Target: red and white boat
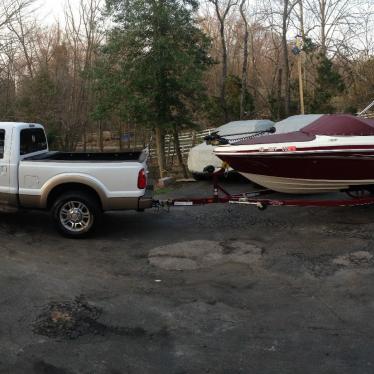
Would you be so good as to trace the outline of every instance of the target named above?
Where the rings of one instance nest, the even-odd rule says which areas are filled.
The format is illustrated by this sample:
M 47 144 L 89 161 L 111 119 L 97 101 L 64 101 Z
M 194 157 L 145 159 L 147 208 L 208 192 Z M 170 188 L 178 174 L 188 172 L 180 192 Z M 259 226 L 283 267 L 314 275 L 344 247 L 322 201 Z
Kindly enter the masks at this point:
M 320 193 L 361 188 L 365 189 L 374 190 L 374 121 L 349 115 L 321 115 L 314 117 L 312 122 L 297 131 L 282 133 L 278 133 L 278 128 L 276 134 L 257 137 L 233 144 L 218 146 L 214 151 L 217 156 L 248 179 L 269 189 L 280 192 L 296 194 L 303 194 Z

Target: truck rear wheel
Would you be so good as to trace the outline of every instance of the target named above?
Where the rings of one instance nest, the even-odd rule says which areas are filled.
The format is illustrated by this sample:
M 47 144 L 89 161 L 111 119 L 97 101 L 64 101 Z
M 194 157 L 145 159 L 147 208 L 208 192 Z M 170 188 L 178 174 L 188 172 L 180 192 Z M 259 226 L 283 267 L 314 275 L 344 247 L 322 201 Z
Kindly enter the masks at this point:
M 96 198 L 88 193 L 77 191 L 71 191 L 65 193 L 57 198 L 52 208 L 52 214 L 56 227 L 61 234 L 67 237 L 74 238 L 81 238 L 86 236 L 94 230 L 101 218 L 102 212 L 100 205 Z

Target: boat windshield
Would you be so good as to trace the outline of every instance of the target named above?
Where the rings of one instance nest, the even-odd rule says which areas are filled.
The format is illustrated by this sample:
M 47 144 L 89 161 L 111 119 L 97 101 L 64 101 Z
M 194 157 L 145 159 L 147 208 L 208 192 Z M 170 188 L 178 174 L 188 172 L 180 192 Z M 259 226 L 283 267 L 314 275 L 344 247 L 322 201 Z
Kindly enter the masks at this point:
M 231 136 L 234 134 L 245 133 L 249 133 L 259 131 L 264 131 L 268 130 L 274 126 L 274 122 L 267 120 L 246 120 L 244 121 L 234 121 L 219 127 L 216 130 L 220 136 L 225 136 L 223 137 Z
M 309 125 L 314 122 L 321 118 L 324 114 L 308 114 L 306 115 L 297 115 L 289 117 L 275 124 L 276 132 L 276 134 L 280 134 L 293 132 L 298 131 Z

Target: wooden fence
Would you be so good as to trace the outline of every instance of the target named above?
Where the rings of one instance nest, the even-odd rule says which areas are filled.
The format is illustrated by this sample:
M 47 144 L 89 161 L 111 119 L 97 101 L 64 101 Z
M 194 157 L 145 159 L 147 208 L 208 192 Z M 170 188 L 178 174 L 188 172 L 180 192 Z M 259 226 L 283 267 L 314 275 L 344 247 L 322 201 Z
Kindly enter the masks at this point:
M 207 129 L 209 130 L 198 131 L 200 132 L 193 131 L 189 131 L 183 132 L 179 134 L 179 139 L 181 152 L 184 157 L 187 157 L 189 152 L 191 148 L 200 143 L 203 142 L 204 137 L 210 134 L 214 129 Z M 165 153 L 166 157 L 172 157 L 177 154 L 175 149 L 173 136 L 168 134 L 165 138 Z M 155 146 L 152 141 L 150 144 L 150 150 L 151 158 L 156 157 L 156 150 Z
M 113 152 L 119 151 L 120 147 L 119 137 L 122 136 L 122 149 L 124 150 L 149 148 L 151 159 L 156 158 L 156 147 L 154 142 L 154 138 L 151 132 L 143 133 L 142 136 L 136 136 L 133 134 L 124 134 L 120 135 L 118 132 L 112 131 L 104 131 L 102 140 L 103 150 L 108 152 L 112 151 Z M 184 131 L 179 134 L 179 139 L 182 156 L 187 157 L 189 152 L 192 147 L 202 142 L 203 142 L 204 137 L 211 133 L 215 129 L 208 129 L 200 131 Z M 173 158 L 176 154 L 176 150 L 174 144 L 174 140 L 172 134 L 167 134 L 165 138 L 165 152 L 166 158 Z M 91 151 L 93 152 L 100 151 L 100 141 L 97 133 L 91 133 L 88 138 L 89 138 L 87 145 L 87 151 Z M 79 142 L 77 147 L 77 151 L 83 151 L 83 143 Z
M 370 119 L 374 119 L 374 112 L 370 112 L 372 113 L 368 113 L 363 116 L 365 118 Z

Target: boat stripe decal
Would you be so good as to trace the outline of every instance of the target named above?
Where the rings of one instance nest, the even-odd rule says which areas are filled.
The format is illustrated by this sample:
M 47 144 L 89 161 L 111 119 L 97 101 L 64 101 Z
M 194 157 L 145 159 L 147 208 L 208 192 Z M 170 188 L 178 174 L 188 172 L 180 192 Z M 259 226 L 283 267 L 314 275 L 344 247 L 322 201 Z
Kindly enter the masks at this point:
M 365 146 L 365 148 L 350 148 L 346 147 L 326 147 L 304 148 L 299 148 L 294 151 L 290 151 L 281 149 L 271 150 L 273 151 L 258 150 L 260 149 L 252 150 L 239 150 L 234 152 L 233 150 L 227 151 L 219 150 L 215 151 L 215 154 L 220 155 L 220 154 L 225 155 L 230 155 L 241 154 L 241 155 L 257 153 L 262 155 L 269 154 L 284 154 L 307 153 L 324 153 L 329 152 L 333 153 L 342 152 L 348 153 L 361 152 L 374 152 L 374 146 Z

